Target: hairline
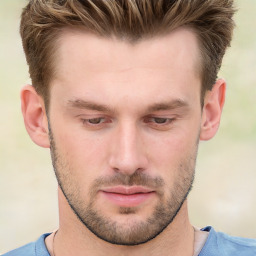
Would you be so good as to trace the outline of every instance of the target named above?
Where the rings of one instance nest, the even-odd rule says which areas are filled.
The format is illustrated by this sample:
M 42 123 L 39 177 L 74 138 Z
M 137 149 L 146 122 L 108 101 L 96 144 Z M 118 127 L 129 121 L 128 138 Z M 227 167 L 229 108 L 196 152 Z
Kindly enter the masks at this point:
M 68 26 L 64 26 L 59 29 L 54 41 L 51 42 L 52 50 L 53 54 L 48 54 L 50 55 L 48 60 L 50 63 L 52 72 L 48 79 L 47 84 L 43 84 L 46 88 L 46 94 L 41 95 L 45 103 L 46 108 L 49 109 L 50 105 L 50 94 L 52 83 L 57 76 L 58 68 L 57 68 L 59 57 L 59 52 L 61 41 L 66 33 L 70 32 L 74 34 L 78 32 L 79 33 L 85 33 L 93 35 L 101 39 L 116 40 L 120 42 L 124 42 L 128 44 L 135 45 L 141 42 L 148 40 L 160 38 L 172 33 L 176 31 L 176 30 L 185 29 L 192 32 L 194 34 L 197 44 L 198 48 L 197 55 L 195 59 L 196 63 L 194 69 L 195 75 L 200 78 L 200 95 L 201 105 L 203 108 L 204 101 L 204 97 L 207 90 L 203 85 L 203 78 L 204 74 L 203 63 L 204 65 L 202 46 L 198 37 L 196 30 L 193 26 L 189 25 L 185 25 L 159 33 L 151 34 L 146 34 L 141 37 L 136 39 L 127 37 L 117 34 L 104 35 L 91 31 L 82 25 L 73 26 L 69 25 Z

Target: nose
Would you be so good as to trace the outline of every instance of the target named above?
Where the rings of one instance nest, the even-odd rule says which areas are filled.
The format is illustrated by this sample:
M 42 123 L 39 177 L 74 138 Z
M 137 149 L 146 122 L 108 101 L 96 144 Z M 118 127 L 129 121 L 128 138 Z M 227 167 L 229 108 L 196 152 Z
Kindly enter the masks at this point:
M 143 142 L 142 134 L 136 126 L 136 125 L 129 124 L 125 123 L 122 127 L 117 128 L 116 132 L 113 135 L 111 143 L 111 154 L 109 159 L 109 163 L 112 170 L 119 172 L 126 175 L 131 175 L 137 171 L 142 171 L 147 169 L 148 161 L 146 154 L 146 148 Z

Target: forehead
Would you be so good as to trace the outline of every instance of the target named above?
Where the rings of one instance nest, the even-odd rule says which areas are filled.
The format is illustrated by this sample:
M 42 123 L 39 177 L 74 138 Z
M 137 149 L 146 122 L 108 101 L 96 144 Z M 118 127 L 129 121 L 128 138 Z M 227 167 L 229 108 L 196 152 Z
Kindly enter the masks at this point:
M 128 69 L 144 67 L 149 69 L 162 68 L 174 68 L 186 73 L 191 71 L 197 76 L 199 76 L 200 58 L 200 54 L 198 42 L 195 34 L 192 29 L 184 28 L 180 28 L 165 35 L 143 39 L 132 43 L 124 39 L 122 40 L 116 37 L 104 38 L 89 33 L 82 30 L 72 29 L 65 29 L 60 37 L 55 66 L 57 71 L 63 72 L 64 70 L 72 68 L 72 64 L 80 67 L 84 66 L 94 71 L 104 72 L 104 70 L 111 71 L 111 69 L 123 71 Z
M 92 99 L 97 102 L 102 102 L 114 105 L 119 105 L 126 101 L 132 103 L 137 106 L 141 106 L 143 103 L 148 104 L 152 101 L 164 101 L 169 92 L 171 96 L 182 99 L 194 98 L 199 99 L 201 79 L 199 69 L 199 61 L 200 57 L 197 39 L 192 30 L 182 28 L 160 37 L 150 38 L 131 43 L 125 40 L 121 40 L 114 37 L 108 38 L 104 38 L 82 31 L 67 29 L 61 35 L 55 61 L 55 76 L 52 82 L 53 87 L 51 92 L 68 101 L 71 97 L 75 98 L 80 97 Z

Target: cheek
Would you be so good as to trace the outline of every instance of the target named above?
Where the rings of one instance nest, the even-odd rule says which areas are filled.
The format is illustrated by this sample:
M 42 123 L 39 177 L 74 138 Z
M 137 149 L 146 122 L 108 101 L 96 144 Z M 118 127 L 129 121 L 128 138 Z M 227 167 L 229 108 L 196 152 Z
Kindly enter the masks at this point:
M 197 136 L 193 136 L 193 134 L 178 132 L 180 133 L 174 133 L 163 137 L 153 138 L 151 141 L 151 145 L 152 146 L 148 147 L 151 155 L 153 159 L 158 159 L 159 163 L 160 161 L 167 162 L 172 162 L 177 159 L 182 158 L 183 155 L 186 155 L 187 152 L 191 152 L 191 150 L 195 147 L 197 140 Z
M 60 161 L 67 166 L 63 171 L 69 172 L 72 177 L 76 180 L 77 184 L 82 183 L 87 187 L 86 184 L 89 184 L 98 176 L 102 174 L 100 172 L 105 170 L 104 161 L 105 158 L 104 153 L 104 141 L 96 137 L 86 133 L 80 129 L 76 129 L 70 125 L 70 126 L 62 126 L 60 121 L 59 124 L 56 119 L 52 125 L 52 130 L 56 147 L 57 152 L 60 157 Z
M 75 136 L 67 135 L 63 137 L 64 134 L 58 132 L 58 136 L 56 139 L 55 137 L 56 149 L 59 156 L 58 160 L 59 164 L 58 166 L 58 170 L 63 181 L 67 185 L 66 190 L 72 193 L 78 193 L 87 199 L 88 190 L 93 182 L 100 176 L 104 175 L 102 172 L 106 169 L 102 161 L 102 156 L 99 154 L 104 153 L 99 150 L 98 144 L 88 139 L 79 139 Z
M 151 140 L 151 146 L 147 148 L 149 148 L 148 154 L 150 157 L 151 166 L 156 173 L 161 175 L 164 178 L 175 180 L 175 178 L 179 173 L 181 166 L 185 166 L 188 165 L 188 161 L 192 158 L 196 157 L 197 149 L 199 129 L 192 130 L 187 128 L 179 131 L 175 133 L 171 133 L 161 138 L 155 138 Z
M 180 142 L 176 139 L 167 139 L 167 138 L 163 140 L 155 144 L 155 145 L 152 149 L 151 156 L 152 154 L 151 160 L 150 160 L 152 168 L 157 172 L 159 172 L 157 174 L 162 176 L 163 178 L 168 177 L 174 177 L 176 172 L 175 170 L 177 169 L 181 160 L 182 156 L 183 153 L 184 155 L 183 147 Z
M 104 156 L 104 141 L 97 139 L 90 138 L 90 136 L 83 136 L 75 135 L 69 136 L 71 135 L 65 135 L 64 139 L 60 142 L 63 152 L 63 154 L 67 156 L 70 162 L 74 162 L 73 163 L 78 165 L 78 167 L 92 167 L 92 165 L 97 165 Z

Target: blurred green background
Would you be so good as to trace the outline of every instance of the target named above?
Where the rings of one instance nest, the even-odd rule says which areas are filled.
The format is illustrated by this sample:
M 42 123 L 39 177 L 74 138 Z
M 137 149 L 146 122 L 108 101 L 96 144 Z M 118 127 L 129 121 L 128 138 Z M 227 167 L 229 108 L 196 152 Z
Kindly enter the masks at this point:
M 235 17 L 237 25 L 233 42 L 224 60 L 220 76 L 226 78 L 228 85 L 226 103 L 219 132 L 215 138 L 208 142 L 201 142 L 198 160 L 195 185 L 190 197 L 190 212 L 191 222 L 198 227 L 212 225 L 217 229 L 233 235 L 256 238 L 256 100 L 256 0 L 236 0 L 237 6 L 239 10 Z M 24 127 L 20 109 L 19 93 L 21 86 L 29 82 L 29 77 L 18 31 L 20 11 L 27 1 L 21 0 L 0 0 L 0 7 L 0 147 L 0 252 L 4 252 L 36 239 L 43 233 L 51 231 L 58 227 L 57 188 L 51 165 L 49 151 L 34 145 L 28 136 Z

